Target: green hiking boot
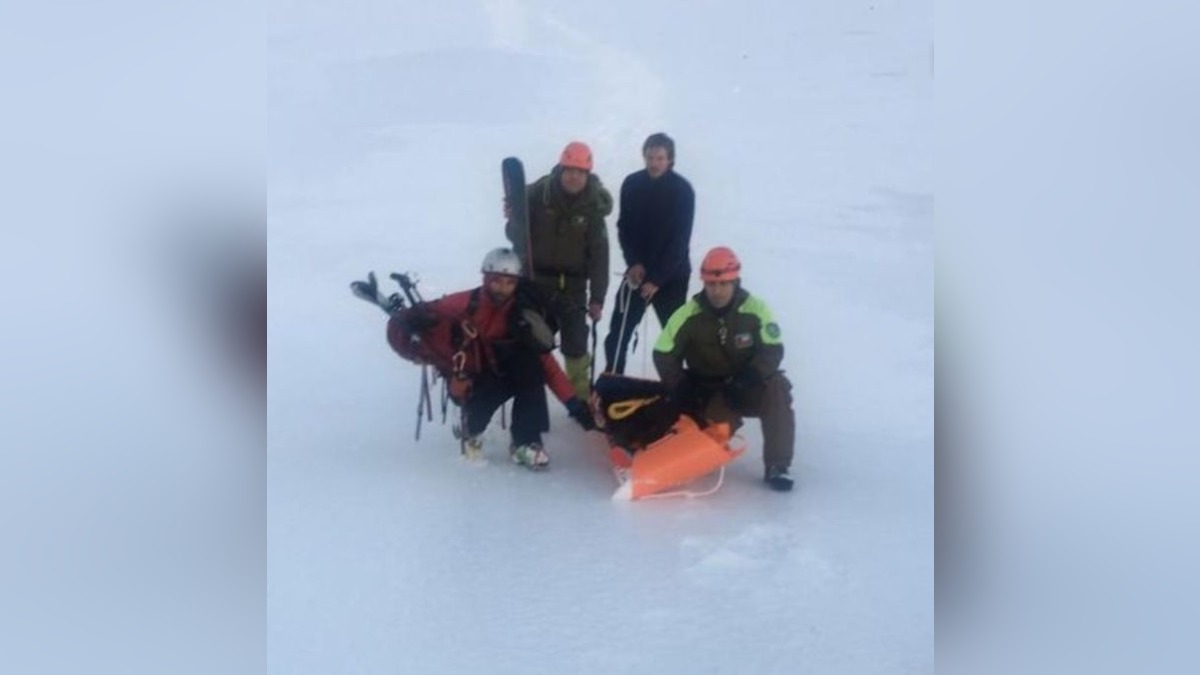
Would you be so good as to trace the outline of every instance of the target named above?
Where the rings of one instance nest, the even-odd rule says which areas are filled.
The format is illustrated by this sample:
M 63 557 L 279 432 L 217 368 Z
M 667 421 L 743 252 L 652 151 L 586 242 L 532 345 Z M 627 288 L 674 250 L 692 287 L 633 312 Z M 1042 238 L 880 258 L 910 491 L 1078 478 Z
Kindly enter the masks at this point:
M 510 447 L 510 455 L 513 462 L 527 467 L 532 470 L 540 470 L 546 468 L 549 463 L 549 458 L 540 443 L 533 443 Z
M 565 357 L 566 373 L 568 378 L 571 383 L 576 395 L 581 399 L 586 401 L 591 393 L 591 385 L 589 369 L 591 364 L 591 358 L 589 354 L 578 357 Z
M 479 436 L 462 438 L 461 445 L 461 452 L 463 457 L 469 461 L 476 462 L 483 461 L 483 439 Z

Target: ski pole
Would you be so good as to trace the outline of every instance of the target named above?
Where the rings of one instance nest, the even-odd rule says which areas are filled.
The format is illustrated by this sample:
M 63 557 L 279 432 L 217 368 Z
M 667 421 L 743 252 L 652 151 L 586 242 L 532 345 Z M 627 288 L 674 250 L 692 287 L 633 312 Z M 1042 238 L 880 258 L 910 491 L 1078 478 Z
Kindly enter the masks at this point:
M 591 321 L 591 351 L 589 369 L 589 382 L 593 384 L 595 383 L 595 357 L 597 342 L 597 321 L 593 318 Z
M 417 287 L 417 283 L 412 280 L 409 274 L 392 273 L 390 277 L 398 283 L 409 300 L 410 305 L 415 305 L 424 302 Z

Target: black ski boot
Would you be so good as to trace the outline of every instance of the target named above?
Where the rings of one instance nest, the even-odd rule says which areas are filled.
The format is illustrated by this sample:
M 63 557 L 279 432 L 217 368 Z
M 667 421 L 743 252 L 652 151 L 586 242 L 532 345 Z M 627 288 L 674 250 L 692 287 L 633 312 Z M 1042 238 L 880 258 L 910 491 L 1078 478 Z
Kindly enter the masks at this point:
M 765 471 L 764 480 L 772 490 L 784 492 L 791 491 L 793 487 L 793 480 L 789 473 L 787 468 L 774 466 L 768 466 Z

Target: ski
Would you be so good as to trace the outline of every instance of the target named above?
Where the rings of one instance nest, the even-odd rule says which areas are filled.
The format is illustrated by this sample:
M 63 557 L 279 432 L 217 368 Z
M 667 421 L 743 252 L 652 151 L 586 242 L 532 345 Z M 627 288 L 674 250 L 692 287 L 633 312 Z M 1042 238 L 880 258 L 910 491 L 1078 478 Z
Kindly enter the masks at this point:
M 390 316 L 405 306 L 399 295 L 394 293 L 386 298 L 379 289 L 377 279 L 374 272 L 369 272 L 367 281 L 355 280 L 350 285 L 353 296 L 377 306 Z
M 533 273 L 531 259 L 532 250 L 529 230 L 528 205 L 526 195 L 526 184 L 525 173 L 522 162 L 517 157 L 508 157 L 502 160 L 501 169 L 506 203 L 509 210 L 510 218 L 507 232 L 525 268 L 526 275 L 532 278 Z

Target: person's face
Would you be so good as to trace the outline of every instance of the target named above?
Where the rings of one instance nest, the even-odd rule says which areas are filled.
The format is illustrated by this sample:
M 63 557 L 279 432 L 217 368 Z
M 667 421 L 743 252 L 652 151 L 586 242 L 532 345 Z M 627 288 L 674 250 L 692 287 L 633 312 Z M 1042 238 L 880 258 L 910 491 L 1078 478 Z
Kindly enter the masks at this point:
M 508 301 L 514 294 L 518 281 L 517 277 L 505 275 L 494 274 L 489 276 L 486 285 L 487 291 L 489 296 L 495 304 L 502 304 Z
M 660 147 L 650 147 L 645 151 L 643 155 L 647 171 L 651 178 L 657 178 L 663 175 L 669 168 L 670 162 L 666 148 Z
M 733 298 L 735 290 L 736 281 L 732 280 L 724 281 L 704 281 L 704 288 L 707 299 L 714 308 L 721 309 L 729 305 Z
M 564 167 L 561 174 L 561 185 L 564 191 L 570 195 L 576 195 L 583 191 L 587 184 L 588 172 L 583 169 Z

